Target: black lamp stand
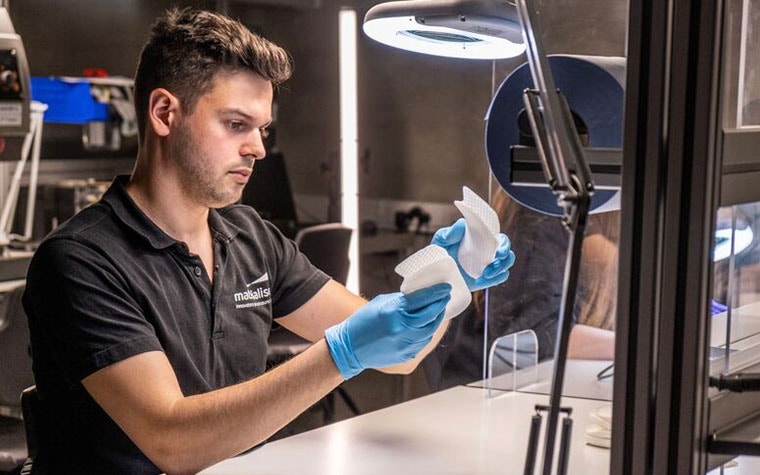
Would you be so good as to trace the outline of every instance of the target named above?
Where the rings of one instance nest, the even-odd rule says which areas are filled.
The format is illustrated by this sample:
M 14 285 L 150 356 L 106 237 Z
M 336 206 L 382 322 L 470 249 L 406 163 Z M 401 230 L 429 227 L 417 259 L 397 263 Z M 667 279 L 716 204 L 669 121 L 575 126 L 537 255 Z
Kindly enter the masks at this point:
M 525 91 L 524 99 L 546 180 L 564 211 L 563 223 L 569 231 L 569 239 L 555 350 L 555 364 L 553 372 L 549 406 L 537 406 L 532 422 L 524 473 L 530 475 L 534 472 L 542 412 L 549 412 L 544 442 L 544 450 L 542 475 L 551 475 L 560 412 L 564 412 L 561 448 L 557 465 L 557 474 L 565 474 L 567 470 L 572 424 L 570 417 L 571 409 L 561 407 L 561 401 L 569 337 L 571 331 L 584 234 L 591 198 L 594 188 L 591 172 L 585 159 L 568 105 L 563 95 L 556 89 L 551 71 L 541 41 L 540 27 L 532 0 L 517 0 L 517 9 L 526 45 L 526 51 L 535 89 Z

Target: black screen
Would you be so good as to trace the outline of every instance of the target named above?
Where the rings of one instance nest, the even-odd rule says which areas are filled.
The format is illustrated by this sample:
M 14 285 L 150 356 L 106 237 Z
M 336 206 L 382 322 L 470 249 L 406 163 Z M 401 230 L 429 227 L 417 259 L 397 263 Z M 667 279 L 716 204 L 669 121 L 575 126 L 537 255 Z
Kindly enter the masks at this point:
M 261 216 L 274 224 L 287 236 L 293 238 L 297 229 L 297 219 L 294 201 L 288 177 L 283 154 L 278 151 L 274 150 L 267 153 L 266 159 L 256 161 L 252 176 L 243 192 L 241 202 L 254 207 Z

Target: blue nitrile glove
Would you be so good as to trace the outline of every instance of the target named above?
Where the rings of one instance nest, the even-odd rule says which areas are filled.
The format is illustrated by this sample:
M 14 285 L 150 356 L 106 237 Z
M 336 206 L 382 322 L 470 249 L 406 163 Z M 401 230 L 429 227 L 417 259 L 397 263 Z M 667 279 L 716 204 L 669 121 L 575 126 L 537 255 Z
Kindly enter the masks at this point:
M 715 315 L 727 311 L 728 307 L 724 304 L 713 299 L 711 299 L 711 315 Z
M 460 218 L 453 225 L 439 229 L 433 237 L 432 244 L 440 246 L 447 250 L 448 254 L 457 262 L 460 272 L 471 292 L 500 284 L 509 278 L 509 268 L 514 264 L 515 256 L 511 250 L 509 238 L 503 233 L 499 233 L 499 245 L 496 251 L 494 259 L 483 271 L 477 279 L 473 279 L 459 264 L 458 255 L 459 247 L 466 231 L 466 222 L 464 218 Z
M 344 321 L 325 330 L 325 338 L 334 361 L 345 379 L 349 379 L 367 368 L 378 368 L 405 362 L 412 359 L 430 342 L 435 331 L 442 321 L 446 305 L 450 299 L 451 287 L 449 283 L 442 283 L 407 294 L 397 293 L 379 295 L 359 309 Z

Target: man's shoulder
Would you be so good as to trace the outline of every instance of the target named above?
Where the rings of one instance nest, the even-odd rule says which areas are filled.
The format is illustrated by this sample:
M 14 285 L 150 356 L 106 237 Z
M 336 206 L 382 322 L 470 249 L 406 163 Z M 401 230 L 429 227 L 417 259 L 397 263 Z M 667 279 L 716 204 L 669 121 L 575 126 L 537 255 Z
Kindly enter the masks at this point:
M 93 228 L 105 224 L 113 222 L 112 212 L 110 208 L 103 203 L 99 202 L 85 208 L 64 222 L 50 233 L 50 237 L 68 237 L 86 234 Z
M 82 210 L 53 230 L 44 240 L 47 241 L 66 239 L 72 239 L 76 240 L 97 238 L 98 235 L 105 234 L 112 236 L 113 229 L 116 224 L 113 218 L 111 209 L 102 203 L 96 203 Z
M 83 210 L 59 226 L 49 234 L 44 239 L 37 248 L 32 259 L 27 275 L 28 286 L 34 286 L 41 278 L 44 282 L 53 275 L 58 275 L 62 272 L 67 272 L 75 268 L 81 263 L 86 262 L 88 266 L 94 267 L 103 265 L 111 260 L 121 245 L 118 236 L 119 232 L 113 232 L 116 226 L 107 207 L 95 204 Z

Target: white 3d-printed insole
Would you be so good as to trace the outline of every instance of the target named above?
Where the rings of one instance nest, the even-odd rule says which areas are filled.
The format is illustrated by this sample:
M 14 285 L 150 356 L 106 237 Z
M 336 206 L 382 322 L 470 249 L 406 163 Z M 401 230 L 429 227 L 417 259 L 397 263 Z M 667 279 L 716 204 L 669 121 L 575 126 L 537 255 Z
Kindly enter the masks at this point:
M 454 202 L 455 206 L 459 209 L 466 221 L 466 230 L 458 251 L 459 263 L 468 275 L 476 279 L 481 275 L 486 266 L 492 262 L 499 245 L 499 218 L 491 206 L 466 186 L 463 189 L 463 200 Z
M 413 254 L 397 265 L 395 271 L 404 278 L 400 288 L 401 292 L 405 294 L 440 283 L 447 282 L 452 286 L 451 299 L 446 307 L 444 319 L 452 318 L 458 315 L 467 308 L 472 298 L 469 290 L 454 260 L 442 247 L 435 245 L 429 245 Z

